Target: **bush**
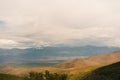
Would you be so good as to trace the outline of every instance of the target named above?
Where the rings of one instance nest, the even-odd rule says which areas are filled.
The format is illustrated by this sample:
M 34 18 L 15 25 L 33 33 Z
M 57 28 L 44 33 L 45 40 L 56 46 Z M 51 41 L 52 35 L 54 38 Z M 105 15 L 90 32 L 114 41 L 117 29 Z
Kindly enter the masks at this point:
M 53 73 L 48 72 L 50 71 L 45 71 L 45 73 L 43 73 L 31 72 L 27 75 L 23 77 L 23 80 L 67 80 L 68 76 L 67 74 L 63 74 Z

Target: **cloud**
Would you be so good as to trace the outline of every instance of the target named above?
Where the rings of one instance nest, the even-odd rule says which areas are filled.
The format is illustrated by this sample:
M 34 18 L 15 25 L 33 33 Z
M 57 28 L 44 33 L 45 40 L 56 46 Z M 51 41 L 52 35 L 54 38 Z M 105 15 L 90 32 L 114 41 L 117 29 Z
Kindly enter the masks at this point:
M 3 22 L 5 21 L 0 21 L 0 28 L 2 28 L 7 27 L 7 23 Z
M 2 39 L 0 39 L 0 47 L 2 48 L 13 47 L 11 48 L 15 47 L 18 43 L 12 40 Z
M 4 43 L 1 41 L 0 47 L 3 47 L 3 43 L 4 44 L 8 45 L 5 47 L 14 48 L 12 47 L 23 48 L 34 47 L 49 46 L 53 46 L 61 44 L 65 45 L 74 46 L 94 45 L 99 46 L 120 46 L 119 42 L 120 36 L 119 30 L 120 28 L 120 22 L 119 24 L 120 18 L 120 4 L 119 6 L 120 1 L 116 0 L 117 1 L 101 0 L 51 0 L 53 1 L 45 0 L 19 0 L 21 1 L 15 0 L 10 0 L 12 1 L 6 0 L 0 0 L 0 17 L 1 21 L 5 21 L 7 23 L 7 27 L 0 29 L 0 39 L 7 43 Z M 14 42 L 14 46 L 8 42 L 10 40 Z M 7 40 L 8 40 L 8 41 L 4 41 Z

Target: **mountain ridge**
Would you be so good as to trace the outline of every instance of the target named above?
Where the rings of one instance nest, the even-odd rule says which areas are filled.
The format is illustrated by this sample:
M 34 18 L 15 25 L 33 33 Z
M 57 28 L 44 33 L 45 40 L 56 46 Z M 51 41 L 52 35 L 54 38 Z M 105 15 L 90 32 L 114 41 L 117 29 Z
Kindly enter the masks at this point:
M 80 77 L 82 78 L 77 80 L 120 80 L 120 62 L 116 62 L 118 63 L 115 63 L 105 66 L 99 68 L 94 70 L 87 74 L 82 77 Z
M 107 54 L 103 54 L 92 56 L 85 58 L 75 59 L 71 61 L 66 62 L 56 65 L 56 67 L 63 68 L 79 68 L 77 67 L 81 68 L 79 67 L 83 68 L 81 67 L 94 66 L 101 65 L 105 65 L 113 63 L 118 62 L 120 61 L 120 51 L 118 51 L 111 53 Z

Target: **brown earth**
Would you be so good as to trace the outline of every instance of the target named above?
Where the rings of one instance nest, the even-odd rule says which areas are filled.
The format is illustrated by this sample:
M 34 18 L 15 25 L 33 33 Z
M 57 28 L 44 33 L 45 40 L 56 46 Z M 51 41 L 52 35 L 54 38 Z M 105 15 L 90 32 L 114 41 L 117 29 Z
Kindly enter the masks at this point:
M 10 66 L 2 68 L 0 71 L 4 73 L 19 75 L 23 75 L 27 73 L 32 71 L 37 72 L 45 72 L 43 71 L 48 70 L 52 72 L 64 72 L 72 74 L 78 73 L 82 73 L 90 71 L 99 67 L 102 66 L 109 64 L 115 63 L 120 61 L 120 51 L 116 52 L 115 52 L 108 54 L 102 54 L 100 55 L 92 56 L 85 58 L 73 59 L 75 60 L 65 62 L 57 65 L 53 67 L 31 67 L 33 68 L 29 67 L 10 67 Z
M 68 68 L 79 68 L 77 67 L 81 68 L 91 66 L 96 66 L 109 64 L 113 63 L 118 62 L 120 61 L 120 51 L 116 51 L 118 52 L 108 53 L 110 54 L 104 54 L 92 56 L 85 58 L 76 59 L 71 61 L 69 61 L 56 65 L 56 67 L 61 68 L 67 69 Z

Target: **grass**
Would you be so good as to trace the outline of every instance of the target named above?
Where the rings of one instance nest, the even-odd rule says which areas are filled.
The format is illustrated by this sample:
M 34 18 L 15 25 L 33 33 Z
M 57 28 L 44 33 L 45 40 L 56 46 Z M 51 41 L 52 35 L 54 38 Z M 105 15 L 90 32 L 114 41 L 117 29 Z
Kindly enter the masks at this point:
M 0 80 L 21 80 L 22 78 L 18 76 L 7 74 L 0 73 Z
M 81 78 L 78 80 L 120 80 L 120 62 L 117 63 L 116 63 L 106 66 L 102 67 L 92 71 L 92 72 L 89 73 L 85 75 Z
M 16 78 L 14 79 L 12 78 L 11 80 L 13 79 L 13 80 L 20 80 L 20 79 L 21 78 L 19 77 L 18 77 L 19 79 L 15 79 L 18 78 L 16 77 L 18 76 L 21 76 L 22 78 L 23 75 L 28 73 L 32 71 L 35 72 L 42 72 L 43 73 L 47 70 L 51 72 L 52 73 L 56 73 L 61 74 L 61 73 L 69 75 L 68 76 L 68 80 L 75 80 L 78 76 L 90 71 L 91 71 L 97 68 L 99 66 L 91 66 L 89 67 L 84 68 L 80 68 L 66 69 L 62 69 L 51 67 L 38 67 L 30 68 L 32 67 L 25 68 L 21 67 L 23 68 L 19 67 L 20 68 L 16 67 L 12 67 L 12 68 L 7 67 L 9 68 L 4 70 L 7 70 L 3 72 L 6 73 L 8 73 L 2 77 L 4 77 L 10 75 L 8 74 L 16 75 L 17 75 L 17 76 L 16 76 L 12 76 L 14 77 Z M 1 80 L 9 80 L 6 78 L 4 79 L 0 79 Z M 9 77 L 13 77 L 11 76 L 9 76 Z
M 68 78 L 67 80 L 120 80 L 120 62 L 117 63 L 116 63 L 106 66 L 101 67 L 99 66 L 91 66 L 84 68 L 76 68 L 64 69 L 60 69 L 51 67 L 35 68 L 30 69 L 29 67 L 30 71 L 29 69 L 28 71 L 21 68 L 21 69 L 19 68 L 18 70 L 17 68 L 13 70 L 15 71 L 12 72 L 12 71 L 8 72 L 10 73 L 10 74 L 2 74 L 1 72 L 0 76 L 0 80 L 22 80 L 23 74 L 20 78 L 20 75 L 17 74 L 13 75 L 12 76 L 11 73 L 10 72 L 14 73 L 16 73 L 20 71 L 25 74 L 29 72 L 30 72 L 31 69 L 32 70 L 32 71 L 40 73 L 42 72 L 43 73 L 46 71 L 44 70 L 49 70 L 51 74 L 57 73 L 58 75 L 62 73 L 63 74 L 67 74 Z M 52 79 L 55 80 L 57 79 Z M 19 76 L 16 76 L 17 75 Z

